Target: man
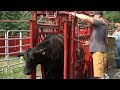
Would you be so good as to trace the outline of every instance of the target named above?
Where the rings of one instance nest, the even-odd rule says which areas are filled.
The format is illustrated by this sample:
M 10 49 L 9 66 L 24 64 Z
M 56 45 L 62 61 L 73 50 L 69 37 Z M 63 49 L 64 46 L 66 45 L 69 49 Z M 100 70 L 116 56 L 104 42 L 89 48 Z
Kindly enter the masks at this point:
M 116 59 L 116 64 L 117 68 L 120 68 L 120 24 L 118 23 L 115 25 L 117 28 L 113 34 L 114 37 L 115 35 L 115 54 L 116 58 L 115 61 Z
M 118 23 L 114 25 L 116 26 L 114 27 L 118 27 L 117 28 L 113 34 L 114 35 L 120 35 L 120 24 Z
M 94 14 L 94 16 L 92 17 L 82 14 L 78 14 L 74 12 L 70 12 L 69 14 L 77 17 L 80 19 L 89 21 L 90 22 L 93 24 L 93 28 L 91 37 L 90 42 L 90 53 L 92 53 L 93 63 L 94 74 L 94 78 L 103 79 L 105 79 L 105 68 L 107 60 L 107 41 L 106 43 L 107 35 L 107 24 L 103 18 L 102 15 L 103 17 L 103 11 L 95 11 Z

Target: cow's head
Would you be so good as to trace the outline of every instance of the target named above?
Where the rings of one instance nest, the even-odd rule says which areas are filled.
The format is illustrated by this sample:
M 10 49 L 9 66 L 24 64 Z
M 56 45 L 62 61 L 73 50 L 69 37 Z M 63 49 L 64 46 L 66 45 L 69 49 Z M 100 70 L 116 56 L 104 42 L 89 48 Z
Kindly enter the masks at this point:
M 30 75 L 32 73 L 33 69 L 35 69 L 38 64 L 42 64 L 44 61 L 45 60 L 47 59 L 47 48 L 43 48 L 37 49 L 39 48 L 35 49 L 37 48 L 31 48 L 33 49 L 29 48 L 24 52 L 20 53 L 18 53 L 18 57 L 23 56 L 24 61 L 25 59 L 25 63 L 24 74 L 26 75 Z

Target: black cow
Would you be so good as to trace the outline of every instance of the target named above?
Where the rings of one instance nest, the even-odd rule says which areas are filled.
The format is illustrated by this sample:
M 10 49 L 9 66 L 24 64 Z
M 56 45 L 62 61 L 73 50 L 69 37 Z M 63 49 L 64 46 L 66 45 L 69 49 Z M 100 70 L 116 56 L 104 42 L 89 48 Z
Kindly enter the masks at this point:
M 38 64 L 41 64 L 43 67 L 45 79 L 63 79 L 63 71 L 64 55 L 64 48 L 63 35 L 61 34 L 50 34 L 52 35 L 47 35 L 45 39 L 39 44 L 32 48 L 27 49 L 24 53 L 20 53 L 18 54 L 19 58 L 20 56 L 24 56 L 23 57 L 26 63 L 25 65 L 24 74 L 26 75 L 30 75 L 32 73 L 33 69 L 35 69 Z

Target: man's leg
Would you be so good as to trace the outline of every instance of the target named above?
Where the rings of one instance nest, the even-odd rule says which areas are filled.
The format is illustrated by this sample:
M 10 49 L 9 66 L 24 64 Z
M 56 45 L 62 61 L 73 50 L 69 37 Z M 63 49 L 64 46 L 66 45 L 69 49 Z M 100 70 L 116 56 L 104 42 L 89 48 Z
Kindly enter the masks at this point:
M 94 77 L 101 79 L 104 79 L 105 75 L 105 69 L 107 58 L 107 54 L 105 53 L 98 52 L 94 52 L 92 56 L 93 58 L 93 65 L 94 73 Z

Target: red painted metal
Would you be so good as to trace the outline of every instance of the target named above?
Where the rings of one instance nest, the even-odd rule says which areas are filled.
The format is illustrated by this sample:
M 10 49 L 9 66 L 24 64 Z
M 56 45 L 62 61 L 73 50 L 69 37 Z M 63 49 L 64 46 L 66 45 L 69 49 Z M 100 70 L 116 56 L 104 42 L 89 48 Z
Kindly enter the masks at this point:
M 73 52 L 72 54 L 72 48 L 74 48 L 70 46 L 72 46 L 71 42 L 72 44 L 72 22 L 70 21 L 66 22 L 68 23 L 68 33 L 67 31 L 68 39 L 68 52 L 67 50 L 68 54 L 68 78 L 66 79 L 70 79 L 73 78 L 73 61 L 72 63 L 73 59 L 72 56 Z
M 76 50 L 75 46 L 75 42 L 76 41 L 72 40 L 72 44 L 71 42 L 72 48 L 71 47 L 72 51 L 72 56 L 73 54 L 72 58 L 73 68 L 73 78 L 75 79 L 76 78 L 75 75 L 75 70 L 76 72 L 75 66 L 76 60 L 75 62 L 76 58 L 76 56 L 75 58 L 76 54 L 75 51 L 76 53 L 75 48 Z M 74 24 L 73 28 L 72 39 L 74 39 L 75 39 L 75 28 L 77 24 L 77 18 L 75 16 L 74 20 Z
M 30 20 L 30 48 L 31 48 L 37 45 L 38 43 L 38 38 L 39 34 L 37 26 L 37 11 L 34 11 L 32 19 L 34 20 Z M 30 76 L 29 74 L 29 79 L 36 79 L 36 70 L 35 68 Z
M 20 43 L 19 39 L 15 39 L 13 40 L 9 40 L 8 44 L 10 45 L 8 46 L 13 46 L 20 45 Z M 9 48 L 9 53 L 14 52 L 20 51 L 20 47 L 11 47 L 13 48 Z M 30 42 L 30 40 L 28 39 L 22 39 L 22 44 L 24 45 L 25 44 L 29 44 Z M 0 47 L 3 46 L 5 46 L 5 40 L 0 40 Z M 0 53 L 6 53 L 5 52 L 5 48 L 3 47 L 4 48 L 0 48 Z M 22 50 L 25 50 L 30 47 L 28 46 L 22 46 Z M 21 38 L 18 36 L 10 36 L 7 38 Z M 18 54 L 17 53 L 15 54 L 10 54 L 10 56 L 14 56 Z M 5 38 L 5 36 L 0 36 L 0 38 Z M 0 57 L 4 56 L 4 54 L 2 55 L 0 54 Z M 26 38 L 28 37 L 24 37 L 22 38 Z
M 33 19 L 35 20 L 31 20 L 30 23 L 30 48 L 31 48 L 37 45 L 38 41 L 38 38 L 39 34 L 37 28 L 37 23 L 35 19 L 36 17 L 34 15 Z M 30 75 L 29 76 L 30 79 L 36 79 L 36 70 L 37 69 L 33 70 L 32 74 Z
M 56 25 L 44 24 L 38 24 L 37 27 L 42 28 L 50 28 L 54 29 L 58 29 L 60 28 Z
M 36 22 L 32 21 L 31 28 L 31 44 L 35 43 L 37 39 L 33 38 L 35 32 L 32 32 L 36 30 L 37 31 L 35 36 L 38 35 L 40 36 L 38 41 L 41 42 L 45 37 L 48 34 L 57 33 L 55 34 L 62 33 L 64 34 L 64 72 L 63 79 L 68 79 L 72 78 L 76 79 L 83 78 L 84 74 L 87 73 L 88 77 L 91 78 L 92 76 L 92 60 L 91 56 L 89 52 L 89 46 L 84 46 L 83 44 L 86 40 L 89 41 L 90 36 L 91 32 L 91 28 L 87 27 L 82 28 L 82 29 L 78 30 L 75 28 L 77 23 L 77 18 L 74 18 L 74 20 L 73 19 L 72 16 L 69 16 L 69 11 L 57 11 L 57 13 L 55 17 L 53 18 L 46 17 L 50 19 L 48 20 L 53 20 L 55 21 L 55 25 L 50 24 L 36 24 L 34 23 Z M 80 43 L 80 47 L 83 51 L 81 53 L 81 57 L 86 56 L 83 58 L 81 58 L 81 60 L 76 61 L 77 57 L 76 57 L 78 50 L 78 43 Z M 36 11 L 35 13 L 34 11 L 33 20 L 38 20 L 37 19 L 37 15 L 46 15 L 46 11 Z M 77 11 L 78 13 L 82 13 L 88 15 L 91 13 L 89 12 L 81 11 Z M 80 41 L 76 39 L 76 34 L 77 36 L 79 31 L 80 33 Z M 41 33 L 37 34 L 38 30 L 34 27 L 40 28 L 40 32 Z M 46 28 L 50 31 L 48 32 L 46 32 L 42 29 Z M 36 75 L 31 75 L 34 77 L 30 77 L 32 78 L 36 77 L 35 76 Z M 88 23 L 85 20 L 84 24 Z M 86 34 L 88 37 L 89 38 L 85 38 Z M 79 66 L 76 66 L 76 62 L 77 64 Z M 32 40 L 35 40 L 34 43 Z M 75 22 L 73 22 L 71 21 L 73 20 Z M 42 72 L 44 74 L 43 69 Z M 73 23 L 73 24 L 72 26 L 72 22 Z M 78 74 L 75 73 L 77 72 Z M 44 75 L 43 76 L 44 79 Z
M 38 44 L 39 41 L 39 43 L 47 36 L 45 35 L 52 34 L 56 34 L 63 33 L 64 35 L 64 72 L 63 79 L 75 79 L 86 78 L 86 75 L 89 79 L 90 78 L 93 76 L 93 72 L 92 59 L 91 55 L 89 52 L 89 46 L 87 46 L 83 45 L 85 41 L 89 41 L 90 40 L 90 36 L 92 31 L 92 27 L 90 27 L 86 26 L 87 21 L 84 21 L 84 23 L 80 28 L 80 30 L 78 30 L 77 21 L 78 19 L 75 17 L 73 17 L 70 15 L 69 14 L 70 11 L 57 11 L 57 14 L 53 13 L 54 16 L 54 14 L 57 16 L 50 18 L 49 17 L 50 13 L 46 19 L 51 20 L 55 22 L 55 25 L 49 23 L 49 22 L 37 20 L 37 16 L 40 15 L 46 16 L 46 11 L 34 11 L 33 15 L 32 20 L 0 20 L 0 22 L 30 22 L 30 48 L 31 48 Z M 36 69 L 31 73 L 33 74 L 29 75 L 29 79 L 36 79 Z M 77 60 L 77 56 L 76 58 L 78 51 L 78 47 L 81 51 L 80 56 L 81 57 L 80 60 Z M 80 13 L 87 14 L 85 15 L 90 15 L 90 12 L 82 11 L 76 11 L 75 12 Z M 42 73 L 42 77 L 44 80 L 44 71 L 41 65 L 40 65 Z M 78 41 L 77 37 L 79 33 L 80 34 L 80 38 Z M 44 29 L 48 29 L 48 32 L 44 31 Z M 15 43 L 13 44 L 18 43 L 17 39 Z M 42 24 L 37 24 L 37 22 L 41 23 Z M 19 50 L 17 47 L 16 50 Z M 92 26 L 91 23 L 90 26 Z M 38 30 L 39 27 L 39 32 Z M 79 45 L 79 47 L 77 46 Z
M 68 45 L 67 40 L 68 42 L 67 37 L 68 39 L 67 31 L 68 33 L 67 29 L 68 27 L 67 26 L 67 22 L 65 20 L 64 25 L 64 79 L 68 79 L 68 51 L 67 53 L 68 49 Z

